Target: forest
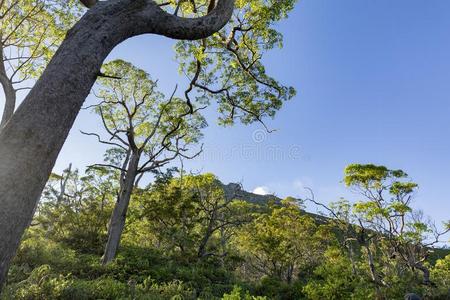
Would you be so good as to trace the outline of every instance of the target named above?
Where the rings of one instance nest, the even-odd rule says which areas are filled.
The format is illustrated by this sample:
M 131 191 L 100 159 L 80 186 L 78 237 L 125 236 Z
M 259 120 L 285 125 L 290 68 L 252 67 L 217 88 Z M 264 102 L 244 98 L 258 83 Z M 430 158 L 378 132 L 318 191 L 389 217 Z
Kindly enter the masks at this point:
M 450 250 L 433 247 L 443 234 L 410 206 L 411 196 L 417 187 L 402 170 L 390 170 L 382 166 L 352 164 L 345 169 L 344 179 L 347 186 L 360 192 L 364 199 L 353 204 L 343 199 L 325 206 L 315 200 L 313 196 L 307 199 L 279 198 L 270 195 L 260 196 L 243 191 L 239 184 L 223 185 L 214 174 L 187 174 L 175 169 L 156 175 L 156 180 L 144 188 L 134 187 L 126 219 L 126 224 L 120 240 L 120 248 L 113 262 L 105 263 L 111 230 L 107 228 L 121 188 L 121 172 L 99 167 L 90 169 L 83 175 L 71 166 L 61 174 L 53 174 L 46 186 L 34 218 L 25 234 L 10 271 L 2 299 L 401 299 L 406 292 L 416 293 L 430 299 L 447 299 L 450 283 Z M 308 201 L 323 206 L 323 215 L 308 214 L 303 208 Z
M 257 126 L 266 135 L 277 134 L 271 123 L 287 103 L 297 97 L 297 89 L 269 74 L 267 55 L 272 51 L 283 49 L 284 39 L 279 27 L 299 4 L 294 0 L 0 0 L 0 76 L 3 110 L 0 126 L 0 299 L 36 300 L 57 299 L 197 299 L 201 300 L 336 299 L 450 299 L 450 222 L 433 221 L 416 201 L 420 183 L 396 166 L 355 160 L 345 166 L 339 182 L 351 196 L 336 194 L 334 199 L 317 197 L 314 186 L 302 186 L 304 196 L 279 197 L 277 193 L 256 194 L 246 190 L 241 182 L 223 183 L 219 174 L 186 168 L 185 164 L 195 162 L 204 153 L 204 140 L 213 109 L 215 125 L 229 128 Z M 124 58 L 110 57 L 114 48 L 129 39 L 149 34 L 172 39 L 174 59 L 181 77 L 170 89 L 158 79 L 158 74 Z M 62 171 L 54 167 L 66 141 L 72 137 L 79 111 L 91 114 L 97 123 L 81 133 L 89 145 L 102 146 L 104 158 L 86 166 L 68 162 Z M 91 149 L 81 145 L 71 153 L 89 156 Z M 267 173 L 283 173 L 271 168 Z

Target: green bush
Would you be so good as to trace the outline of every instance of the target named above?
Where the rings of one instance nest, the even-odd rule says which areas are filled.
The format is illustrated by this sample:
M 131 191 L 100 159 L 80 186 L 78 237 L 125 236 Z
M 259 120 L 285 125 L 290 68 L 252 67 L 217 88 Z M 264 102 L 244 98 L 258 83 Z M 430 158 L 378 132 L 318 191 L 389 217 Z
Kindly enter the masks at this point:
M 129 287 L 125 284 L 116 280 L 109 278 L 100 278 L 98 279 L 89 281 L 85 280 L 74 280 L 71 284 L 66 287 L 62 295 L 61 299 L 75 299 L 86 300 L 103 299 L 107 300 L 122 299 L 126 299 L 129 294 Z
M 175 280 L 171 282 L 165 283 L 157 283 L 154 279 L 148 278 L 141 284 L 137 286 L 137 299 L 148 300 L 185 300 L 196 299 L 196 295 L 195 291 L 188 287 L 180 281 Z
M 261 281 L 257 284 L 255 288 L 255 292 L 260 295 L 265 295 L 272 299 L 282 300 L 299 299 L 303 299 L 302 287 L 303 289 L 301 282 L 297 281 L 290 284 L 284 282 L 272 277 L 263 277 Z
M 256 296 L 251 296 L 249 292 L 248 291 L 244 292 L 243 291 L 241 287 L 237 286 L 235 286 L 231 292 L 230 294 L 224 294 L 222 300 L 264 300 L 268 299 L 266 297 Z
M 2 300 L 9 300 L 13 299 L 20 300 L 36 300 L 59 299 L 64 299 L 63 296 L 65 290 L 72 282 L 70 276 L 65 276 L 52 273 L 52 269 L 47 265 L 43 265 L 34 269 L 26 280 L 20 282 L 6 287 L 2 295 Z
M 72 271 L 78 264 L 78 259 L 75 251 L 51 240 L 40 237 L 34 236 L 23 240 L 15 258 L 14 264 L 19 265 L 28 265 L 33 269 L 42 265 L 51 265 L 54 269 Z

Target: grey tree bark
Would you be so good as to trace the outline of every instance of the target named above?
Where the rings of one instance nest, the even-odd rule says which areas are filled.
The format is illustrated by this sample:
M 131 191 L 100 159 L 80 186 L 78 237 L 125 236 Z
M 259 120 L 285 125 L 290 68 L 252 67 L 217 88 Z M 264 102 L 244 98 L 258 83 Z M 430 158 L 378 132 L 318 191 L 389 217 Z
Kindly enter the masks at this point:
M 109 223 L 108 232 L 108 240 L 106 244 L 104 254 L 102 258 L 102 263 L 106 264 L 112 261 L 115 257 L 120 244 L 120 240 L 125 226 L 126 216 L 130 201 L 133 188 L 136 180 L 140 156 L 134 152 L 130 159 L 130 160 L 125 177 L 121 185 L 120 191 Z
M 207 245 L 211 237 L 214 232 L 214 227 L 216 220 L 216 212 L 214 211 L 209 219 L 207 228 L 202 239 L 198 248 L 197 255 L 200 259 L 206 256 Z
M 199 39 L 204 38 L 220 30 L 229 20 L 234 8 L 234 0 L 220 0 L 214 10 L 205 17 L 190 19 L 181 18 L 165 12 L 151 0 L 111 0 L 99 3 L 86 13 L 70 31 L 40 78 L 14 114 L 0 131 L 0 287 L 4 284 L 10 263 L 19 245 L 21 237 L 32 217 L 33 211 L 65 140 L 81 107 L 97 77 L 103 61 L 115 46 L 130 37 L 147 33 L 151 33 L 177 39 Z
M 5 99 L 5 103 L 3 112 L 2 117 L 0 123 L 0 127 L 2 127 L 11 117 L 13 115 L 16 104 L 16 92 L 13 86 L 9 81 L 8 79 L 5 79 L 5 81 L 0 79 L 0 82 L 3 88 Z M 1 73 L 0 77 L 2 77 Z
M 6 121 L 10 119 L 14 112 L 16 104 L 16 91 L 11 80 L 8 76 L 4 64 L 0 62 L 0 83 L 3 89 L 5 100 L 4 108 L 2 116 L 0 123 L 0 129 L 6 122 Z M 0 44 L 0 54 L 3 58 L 3 49 Z

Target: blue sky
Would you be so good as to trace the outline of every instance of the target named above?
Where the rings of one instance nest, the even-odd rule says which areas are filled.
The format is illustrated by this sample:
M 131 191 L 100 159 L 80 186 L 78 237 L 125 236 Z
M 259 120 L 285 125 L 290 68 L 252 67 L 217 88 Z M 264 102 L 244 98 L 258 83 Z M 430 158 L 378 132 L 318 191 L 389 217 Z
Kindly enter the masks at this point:
M 242 126 L 223 128 L 216 126 L 216 113 L 210 109 L 207 115 L 210 125 L 205 132 L 205 153 L 199 159 L 185 163 L 187 168 L 204 172 L 213 172 L 224 182 L 242 182 L 246 189 L 266 190 L 281 196 L 304 196 L 304 185 L 315 190 L 316 199 L 325 202 L 336 200 L 342 196 L 357 200 L 356 195 L 349 194 L 341 183 L 344 167 L 350 163 L 373 163 L 404 169 L 420 186 L 415 205 L 440 222 L 450 218 L 450 178 L 448 169 L 450 162 L 450 1 L 442 0 L 340 0 L 302 0 L 288 18 L 277 27 L 285 36 L 284 49 L 271 51 L 264 60 L 269 74 L 298 90 L 298 95 L 284 106 L 273 121 L 268 120 L 268 125 L 278 130 L 270 135 L 263 133 L 260 125 Z M 162 37 L 144 36 L 126 41 L 112 52 L 110 59 L 119 57 L 130 61 L 149 72 L 160 84 L 161 89 L 167 93 L 171 92 L 176 83 L 185 82 L 178 74 L 172 48 L 174 41 Z M 80 115 L 57 162 L 56 171 L 61 170 L 71 162 L 78 167 L 101 161 L 104 148 L 93 139 L 79 134 L 79 129 L 92 131 L 100 126 L 95 116 L 84 110 Z

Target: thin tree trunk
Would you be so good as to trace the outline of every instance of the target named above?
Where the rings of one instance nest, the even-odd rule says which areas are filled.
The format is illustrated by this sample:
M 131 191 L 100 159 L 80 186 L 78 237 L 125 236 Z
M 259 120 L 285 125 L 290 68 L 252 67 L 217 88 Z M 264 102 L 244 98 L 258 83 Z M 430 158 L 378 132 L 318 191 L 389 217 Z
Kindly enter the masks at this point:
M 120 240 L 125 226 L 127 212 L 136 178 L 139 161 L 139 155 L 133 154 L 131 157 L 129 165 L 123 182 L 121 185 L 121 189 L 111 217 L 108 229 L 108 240 L 106 244 L 104 254 L 102 258 L 102 262 L 104 265 L 112 261 L 116 256 L 120 244 Z
M 60 185 L 60 192 L 58 196 L 57 195 L 56 204 L 58 208 L 60 205 L 63 201 L 66 194 L 66 189 L 68 181 L 71 175 L 71 172 L 72 164 L 70 163 L 68 168 L 67 171 L 66 177 L 61 178 Z M 64 176 L 64 173 L 62 173 L 62 176 Z
M 4 62 L 0 63 L 0 83 L 3 89 L 4 94 L 5 98 L 5 102 L 2 117 L 0 123 L 0 128 L 10 119 L 14 112 L 16 104 L 16 92 L 14 88 L 13 84 L 7 74 Z M 0 44 L 0 54 L 3 59 L 3 48 Z
M 206 256 L 207 245 L 213 233 L 213 229 L 215 221 L 216 217 L 215 219 L 216 212 L 214 211 L 208 222 L 208 225 L 205 233 L 200 243 L 198 250 L 198 258 L 202 258 Z
M 423 284 L 428 286 L 432 285 L 432 282 L 430 278 L 430 272 L 428 268 L 426 267 L 421 263 L 418 263 L 414 266 L 423 273 Z
M 351 263 L 352 269 L 352 274 L 354 275 L 358 274 L 357 273 L 355 258 L 354 249 L 352 244 L 348 244 L 349 254 L 349 258 Z
M 211 14 L 205 17 L 194 19 L 184 19 L 164 12 L 153 1 L 143 0 L 111 0 L 100 2 L 85 14 L 77 24 L 68 33 L 65 39 L 40 78 L 14 114 L 0 130 L 0 289 L 5 281 L 10 263 L 19 245 L 22 234 L 29 223 L 34 209 L 61 149 L 80 109 L 99 73 L 100 68 L 105 58 L 117 44 L 130 37 L 146 33 L 153 33 L 179 39 L 199 39 L 204 38 L 220 30 L 230 19 L 234 6 L 234 0 L 221 0 Z
M 372 280 L 375 285 L 376 294 L 377 300 L 383 300 L 385 299 L 380 288 L 380 281 L 377 275 L 377 273 L 375 267 L 373 254 L 370 248 L 370 245 L 365 245 L 365 247 L 367 251 L 368 261 L 370 272 L 372 279 Z
M 0 124 L 0 128 L 10 119 L 14 112 L 15 107 L 16 103 L 16 94 L 15 90 L 10 82 L 5 84 L 1 81 L 4 92 L 5 98 L 5 103 L 1 121 Z

